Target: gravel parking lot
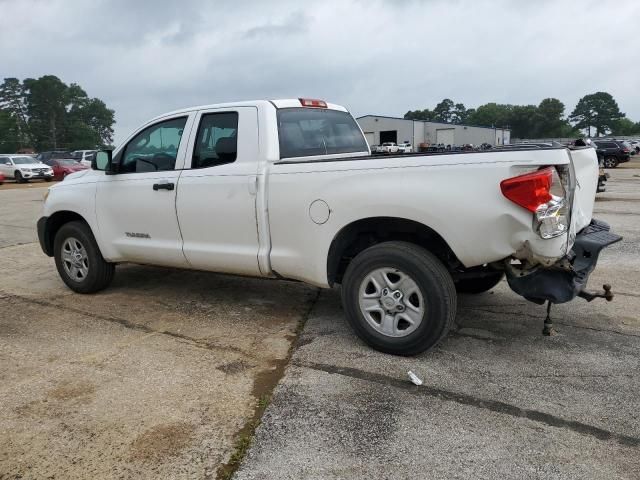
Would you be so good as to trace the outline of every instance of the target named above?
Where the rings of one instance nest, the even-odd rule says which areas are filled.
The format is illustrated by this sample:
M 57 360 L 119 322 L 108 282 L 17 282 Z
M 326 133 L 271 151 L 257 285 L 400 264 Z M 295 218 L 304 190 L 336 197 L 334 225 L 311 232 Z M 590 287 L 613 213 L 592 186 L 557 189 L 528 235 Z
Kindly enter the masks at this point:
M 276 382 L 280 380 L 236 479 L 441 478 L 639 478 L 640 464 L 640 315 L 640 221 L 640 162 L 617 169 L 596 204 L 596 216 L 610 223 L 626 239 L 605 251 L 590 284 L 594 289 L 609 281 L 617 296 L 613 303 L 577 301 L 553 308 L 558 336 L 542 337 L 544 308 L 525 302 L 502 283 L 490 294 L 459 298 L 458 330 L 433 352 L 410 358 L 389 357 L 367 348 L 349 331 L 343 319 L 337 290 L 322 292 L 294 282 L 270 281 L 132 265 L 120 266 L 112 288 L 91 297 L 72 294 L 57 277 L 53 261 L 41 254 L 33 228 L 45 189 L 36 186 L 0 191 L 0 458 L 0 478 L 222 478 L 220 467 L 247 444 L 242 442 Z M 424 379 L 421 388 L 408 383 L 408 369 Z M 298 327 L 308 317 L 302 333 Z M 290 346 L 296 346 L 289 362 Z

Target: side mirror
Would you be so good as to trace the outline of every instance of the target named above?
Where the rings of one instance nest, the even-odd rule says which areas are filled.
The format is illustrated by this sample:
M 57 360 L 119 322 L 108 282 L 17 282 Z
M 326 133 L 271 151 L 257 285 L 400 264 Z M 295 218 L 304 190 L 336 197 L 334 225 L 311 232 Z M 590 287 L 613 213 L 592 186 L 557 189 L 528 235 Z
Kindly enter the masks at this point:
M 112 174 L 115 173 L 114 167 L 112 161 L 112 150 L 102 150 L 97 152 L 93 157 L 91 164 L 91 168 L 94 170 L 103 171 L 108 174 Z

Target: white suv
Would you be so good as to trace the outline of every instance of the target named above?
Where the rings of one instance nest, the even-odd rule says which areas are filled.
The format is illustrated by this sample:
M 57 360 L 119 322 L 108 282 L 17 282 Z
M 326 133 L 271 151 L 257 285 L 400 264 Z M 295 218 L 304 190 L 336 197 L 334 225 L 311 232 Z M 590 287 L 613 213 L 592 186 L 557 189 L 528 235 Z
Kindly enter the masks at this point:
M 13 179 L 18 183 L 22 183 L 32 179 L 43 179 L 48 182 L 52 180 L 53 176 L 53 170 L 48 166 L 35 160 L 33 157 L 25 155 L 0 155 L 0 172 L 8 179 Z

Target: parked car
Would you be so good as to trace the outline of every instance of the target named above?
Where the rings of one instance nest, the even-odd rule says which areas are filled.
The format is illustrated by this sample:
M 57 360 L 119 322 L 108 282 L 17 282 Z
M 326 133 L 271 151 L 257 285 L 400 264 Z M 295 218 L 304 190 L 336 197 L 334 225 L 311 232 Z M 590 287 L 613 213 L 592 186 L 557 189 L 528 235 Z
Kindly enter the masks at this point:
M 511 289 L 531 302 L 565 303 L 578 296 L 591 299 L 608 295 L 583 290 L 603 248 L 622 238 L 610 232 L 609 226 L 592 218 L 598 171 L 595 150 L 583 147 L 429 154 L 394 157 L 373 156 L 357 123 L 345 108 L 319 100 L 294 99 L 220 104 L 189 108 L 160 116 L 141 126 L 114 151 L 98 151 L 93 169 L 69 175 L 65 181 L 50 188 L 36 229 L 44 254 L 53 256 L 61 279 L 76 293 L 93 293 L 109 286 L 118 263 L 130 262 L 261 277 L 296 279 L 325 289 L 340 283 L 345 316 L 353 329 L 366 343 L 384 352 L 407 355 L 419 353 L 436 345 L 454 324 L 458 293 L 478 293 L 490 290 L 505 277 Z M 447 162 L 445 155 L 455 155 L 455 161 Z
M 604 158 L 604 168 L 615 168 L 621 163 L 628 162 L 630 158 L 630 153 L 629 148 L 624 146 L 620 141 L 604 139 L 592 139 L 592 142 L 595 146 L 597 153 Z
M 61 159 L 51 159 L 47 161 L 47 164 L 51 166 L 53 171 L 54 178 L 57 180 L 61 180 L 65 179 L 67 175 L 90 168 L 90 165 L 88 166 L 77 161 L 74 159 L 65 158 Z
M 381 144 L 381 149 L 382 153 L 389 153 L 387 154 L 394 153 L 398 153 L 399 149 L 398 145 L 394 142 L 385 142 Z
M 6 155 L 0 155 L 0 172 L 6 178 L 13 179 L 18 183 L 23 183 L 30 180 L 41 179 L 47 181 L 51 181 L 53 177 L 53 172 L 51 168 L 29 156 L 21 155 L 14 155 L 8 154 Z
M 63 150 L 55 150 L 53 151 L 48 151 L 40 152 L 36 157 L 37 160 L 43 163 L 47 163 L 47 161 L 54 159 L 72 159 L 74 158 L 71 152 Z
M 632 148 L 635 150 L 636 154 L 640 153 L 640 141 L 638 140 L 630 140 L 629 142 Z
M 632 145 L 630 141 L 628 141 L 624 140 L 619 142 L 623 147 L 623 149 L 626 149 L 629 153 L 632 156 L 636 154 L 636 150 L 635 149 Z
M 411 153 L 413 150 L 413 148 L 410 142 L 404 142 L 398 145 L 398 149 L 399 153 Z
M 372 145 L 370 148 L 372 154 L 379 153 L 384 153 L 383 147 L 380 145 Z
M 4 174 L 1 171 L 0 173 L 0 185 L 4 184 L 5 178 Z
M 97 150 L 78 150 L 71 152 L 71 156 L 76 160 L 86 166 L 91 168 L 91 162 Z

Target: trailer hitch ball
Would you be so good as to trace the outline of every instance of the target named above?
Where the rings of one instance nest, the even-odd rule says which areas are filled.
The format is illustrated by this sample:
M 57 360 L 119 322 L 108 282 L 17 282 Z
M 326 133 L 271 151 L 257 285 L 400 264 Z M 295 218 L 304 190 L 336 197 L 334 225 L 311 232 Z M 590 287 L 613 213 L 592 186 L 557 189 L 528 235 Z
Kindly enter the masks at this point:
M 586 290 L 582 290 L 577 295 L 583 298 L 589 302 L 597 298 L 602 298 L 608 301 L 612 301 L 615 295 L 611 291 L 611 285 L 607 284 L 603 284 L 603 292 L 590 292 Z

